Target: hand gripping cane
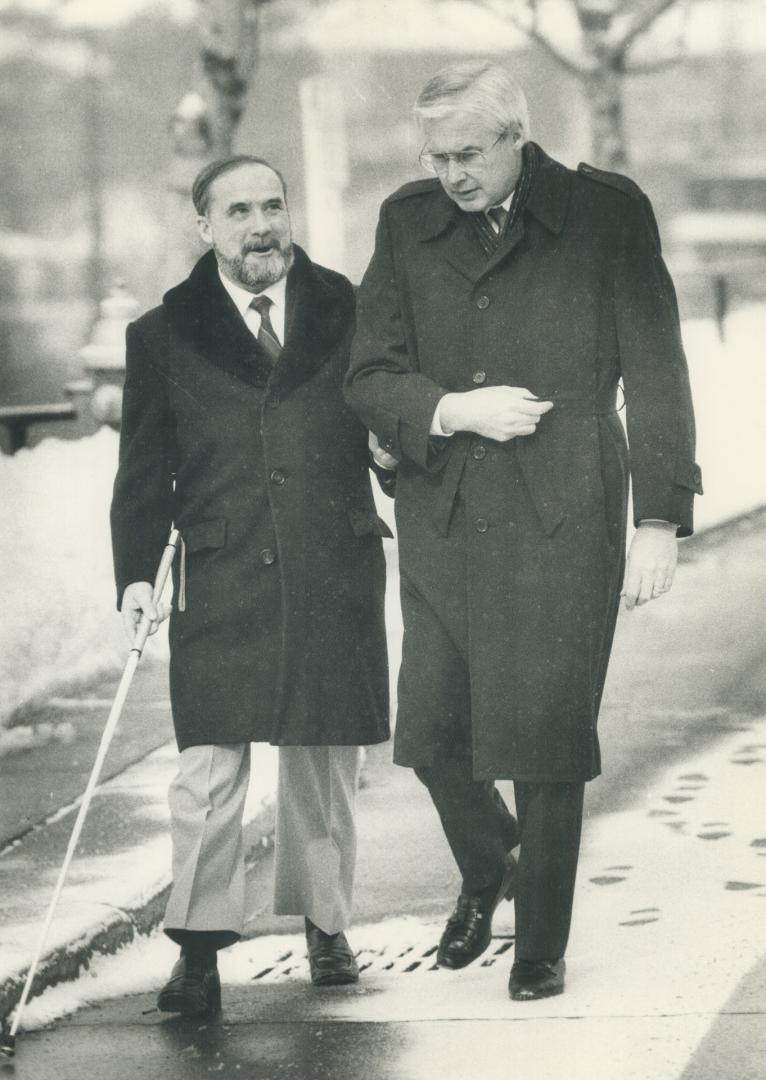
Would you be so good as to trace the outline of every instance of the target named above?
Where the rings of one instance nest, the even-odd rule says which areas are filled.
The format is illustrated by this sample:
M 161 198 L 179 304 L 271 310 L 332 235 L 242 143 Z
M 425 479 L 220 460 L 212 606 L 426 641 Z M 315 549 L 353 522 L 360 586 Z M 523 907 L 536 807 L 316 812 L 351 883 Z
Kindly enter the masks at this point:
M 106 755 L 117 726 L 128 692 L 151 627 L 151 621 L 144 613 L 139 622 L 132 647 L 120 681 L 116 696 L 103 732 L 97 754 L 71 835 L 65 857 L 38 941 L 35 954 L 27 974 L 21 997 L 15 1011 L 14 1019 L 9 1032 L 3 1031 L 0 1043 L 0 1053 L 8 1058 L 14 1057 L 16 1036 L 23 1010 L 26 1004 L 68 870 L 81 833 Z M 163 591 L 174 557 L 179 537 L 178 530 L 172 529 L 158 568 L 153 589 L 153 600 L 157 605 Z

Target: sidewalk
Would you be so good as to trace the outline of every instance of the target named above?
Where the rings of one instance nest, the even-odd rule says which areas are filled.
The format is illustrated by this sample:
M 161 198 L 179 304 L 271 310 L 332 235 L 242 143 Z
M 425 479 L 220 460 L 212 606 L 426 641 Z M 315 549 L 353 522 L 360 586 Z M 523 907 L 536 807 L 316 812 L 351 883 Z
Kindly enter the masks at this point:
M 540 1014 L 551 1021 L 577 1014 L 596 1027 L 612 1018 L 621 1029 L 631 1027 L 631 1008 L 652 1025 L 653 1039 L 674 1038 L 673 1013 L 687 1015 L 685 1053 L 715 1053 L 709 1028 L 718 1013 L 727 1045 L 751 1040 L 742 1026 L 761 1014 L 756 991 L 764 972 L 755 966 L 766 953 L 762 904 L 766 893 L 765 836 L 755 823 L 762 801 L 766 733 L 759 718 L 766 713 L 766 628 L 761 617 L 766 601 L 766 533 L 760 521 L 734 530 L 718 546 L 703 540 L 684 545 L 684 563 L 673 596 L 620 621 L 602 719 L 605 777 L 590 786 L 578 909 L 587 919 L 572 941 L 587 942 L 589 928 L 610 925 L 613 936 L 597 951 L 574 945 L 570 989 L 553 1011 Z M 249 841 L 253 857 L 253 932 L 262 936 L 224 957 L 227 981 L 249 983 L 262 970 L 280 987 L 273 1004 L 298 1002 L 307 1018 L 378 1023 L 371 1006 L 385 995 L 387 1024 L 402 1024 L 407 1009 L 426 1026 L 457 1010 L 465 1021 L 492 1024 L 498 1009 L 507 1021 L 507 937 L 499 942 L 495 962 L 421 986 L 432 965 L 427 962 L 457 884 L 445 843 L 423 791 L 411 775 L 388 764 L 389 747 L 373 752 L 360 803 L 360 860 L 357 891 L 364 901 L 353 945 L 368 952 L 370 965 L 361 997 L 324 999 L 333 1007 L 315 1014 L 305 989 L 301 939 L 283 935 L 300 927 L 269 915 L 268 858 L 258 861 L 270 836 L 268 793 L 273 785 L 274 751 L 259 755 L 258 786 L 251 791 Z M 31 1004 L 25 1026 L 88 1001 L 87 993 L 125 993 L 125 980 L 102 978 L 102 965 L 124 963 L 95 957 L 147 933 L 160 917 L 170 867 L 166 796 L 175 756 L 164 699 L 164 671 L 147 663 L 137 674 L 134 705 L 144 718 L 124 721 L 109 772 L 131 760 L 141 722 L 153 752 L 107 781 L 99 791 L 56 920 L 37 992 L 91 965 L 94 978 L 52 990 Z M 0 856 L 0 1016 L 13 1008 L 73 822 L 71 809 L 23 836 Z M 173 950 L 161 935 L 137 939 L 124 956 L 146 949 L 131 986 L 144 992 L 165 973 Z M 28 769 L 37 790 L 49 794 L 66 759 L 48 747 L 43 758 L 29 750 Z M 90 704 L 77 721 L 100 731 L 108 704 L 97 721 L 98 706 Z M 658 985 L 651 1011 L 639 1003 L 648 996 L 641 965 Z M 415 990 L 390 994 L 388 966 Z M 25 755 L 14 755 L 2 763 L 1 781 Z M 386 937 L 402 945 L 394 955 L 379 952 Z M 45 818 L 48 808 L 35 816 L 26 808 L 24 827 Z M 511 935 L 508 906 L 497 932 Z M 259 1022 L 272 1016 L 269 996 Z M 609 973 L 616 968 L 621 1002 Z M 82 752 L 87 773 L 93 746 Z M 729 992 L 743 1007 L 725 1006 Z M 711 970 L 722 976 L 709 987 Z
M 566 993 L 558 998 L 523 1004 L 509 1002 L 506 986 L 512 955 L 512 905 L 500 905 L 494 925 L 494 939 L 483 959 L 460 973 L 436 969 L 432 957 L 456 883 L 426 792 L 408 771 L 393 767 L 386 747 L 374 750 L 360 802 L 359 923 L 349 932 L 363 972 L 358 986 L 318 993 L 309 986 L 303 933 L 262 934 L 220 954 L 225 1010 L 220 1021 L 181 1021 L 158 1015 L 153 1002 L 176 950 L 160 932 L 139 940 L 117 956 L 95 959 L 89 978 L 51 990 L 29 1005 L 18 1065 L 19 1077 L 48 1078 L 41 1064 L 56 1059 L 58 1080 L 94 1075 L 103 1046 L 120 1047 L 108 1080 L 133 1076 L 139 1059 L 144 1075 L 189 1080 L 215 1072 L 224 1077 L 366 1080 L 505 1080 L 515 1073 L 544 1080 L 761 1080 L 766 1046 L 764 975 L 766 968 L 766 828 L 757 832 L 766 766 L 766 716 L 745 722 L 702 752 L 691 749 L 652 777 L 652 785 L 628 806 L 589 820 L 581 860 Z M 262 894 L 269 890 L 265 860 L 250 876 Z M 77 1018 L 48 1030 L 34 1030 L 77 1010 Z
M 32 994 L 61 981 L 76 978 L 96 954 L 114 951 L 139 934 L 146 934 L 160 921 L 170 880 L 167 790 L 176 768 L 176 751 L 169 708 L 166 665 L 146 661 L 139 667 L 84 828 L 55 917 Z M 53 699 L 45 713 L 54 723 L 76 714 L 76 739 L 67 745 L 59 741 L 0 758 L 0 783 L 3 793 L 0 825 L 0 1019 L 8 1014 L 18 999 L 54 887 L 114 693 L 113 681 L 104 680 L 76 699 Z M 269 749 L 259 759 L 258 775 L 253 777 L 246 807 L 247 843 L 253 859 L 269 841 L 272 831 L 272 795 L 276 781 L 276 752 Z

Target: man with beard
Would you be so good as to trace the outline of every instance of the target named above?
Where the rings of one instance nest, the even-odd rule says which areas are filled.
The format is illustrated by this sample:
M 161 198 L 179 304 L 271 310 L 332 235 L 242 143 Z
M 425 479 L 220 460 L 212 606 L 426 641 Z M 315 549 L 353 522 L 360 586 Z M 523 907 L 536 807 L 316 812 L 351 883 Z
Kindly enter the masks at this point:
M 348 398 L 388 452 L 400 460 L 396 491 L 404 635 L 394 760 L 414 769 L 432 797 L 462 876 L 462 890 L 438 947 L 438 964 L 461 969 L 489 946 L 493 913 L 502 898 L 516 896 L 515 957 L 508 988 L 513 999 L 530 1000 L 562 993 L 580 836 L 584 783 L 600 773 L 597 719 L 623 580 L 626 606 L 645 603 L 669 591 L 676 566 L 677 536 L 691 533 L 693 496 L 702 489 L 694 458 L 694 424 L 674 290 L 663 261 L 649 199 L 630 179 L 585 165 L 574 171 L 553 160 L 529 139 L 529 118 L 523 91 L 502 67 L 482 60 L 447 67 L 425 86 L 415 108 L 423 139 L 422 163 L 433 177 L 407 184 L 383 202 L 374 256 L 360 289 Z M 635 532 L 623 579 L 628 473 L 632 475 Z M 518 823 L 493 787 L 496 779 L 514 780 Z M 618 380 L 623 379 L 630 455 L 615 407 Z M 509 852 L 521 841 L 518 867 Z
M 196 1014 L 217 1008 L 221 999 L 215 952 L 240 938 L 247 914 L 241 826 L 253 741 L 280 746 L 275 849 L 275 912 L 304 916 L 312 981 L 318 986 L 354 982 L 359 971 L 343 930 L 349 925 L 355 854 L 354 802 L 361 746 L 388 738 L 387 667 L 383 612 L 385 570 L 380 536 L 391 534 L 376 513 L 370 482 L 367 432 L 347 407 L 341 391 L 354 319 L 354 293 L 345 277 L 314 264 L 292 241 L 284 182 L 276 169 L 257 157 L 239 156 L 211 164 L 198 175 L 192 191 L 200 235 L 211 247 L 185 281 L 165 294 L 162 304 L 129 326 L 120 459 L 111 511 L 118 601 L 130 639 L 144 613 L 157 625 L 168 613 L 152 604 L 152 580 L 172 521 L 181 533 L 181 554 L 174 571 L 175 601 L 170 623 L 170 690 L 180 767 L 170 789 L 173 883 L 165 915 L 165 931 L 182 952 L 157 1002 L 160 1010 Z

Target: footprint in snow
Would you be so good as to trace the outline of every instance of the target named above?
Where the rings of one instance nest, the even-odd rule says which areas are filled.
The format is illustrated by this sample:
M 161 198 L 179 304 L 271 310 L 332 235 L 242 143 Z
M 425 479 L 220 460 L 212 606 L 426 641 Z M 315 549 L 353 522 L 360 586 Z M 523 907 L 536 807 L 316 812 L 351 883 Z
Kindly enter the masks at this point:
M 709 825 L 703 825 L 703 831 L 696 834 L 698 838 L 706 840 L 717 840 L 733 835 L 727 823 L 712 823 Z
M 749 745 L 742 747 L 736 751 L 730 760 L 731 763 L 746 766 L 758 763 L 763 762 L 763 758 L 759 752 L 765 748 L 761 745 Z
M 621 882 L 626 880 L 624 874 L 614 872 L 629 871 L 634 867 L 627 865 L 625 866 L 615 866 L 606 868 L 607 872 L 601 875 L 595 876 L 589 879 L 591 883 L 599 885 L 609 885 Z
M 629 918 L 620 922 L 619 925 L 624 926 L 639 926 L 648 924 L 659 921 L 660 915 L 660 909 L 655 907 L 639 909 L 631 911 Z

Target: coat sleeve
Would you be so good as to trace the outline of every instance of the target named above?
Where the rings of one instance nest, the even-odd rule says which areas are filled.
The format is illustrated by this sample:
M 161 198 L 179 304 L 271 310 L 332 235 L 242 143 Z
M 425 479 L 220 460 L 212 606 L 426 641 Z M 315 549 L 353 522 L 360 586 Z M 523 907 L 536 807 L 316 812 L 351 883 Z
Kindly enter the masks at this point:
M 659 519 L 677 523 L 679 536 L 689 536 L 693 530 L 693 494 L 702 494 L 700 470 L 694 461 L 695 427 L 687 366 L 682 343 L 675 291 L 661 254 L 658 231 L 649 200 L 642 194 L 629 200 L 622 245 L 615 276 L 615 311 L 621 372 L 624 384 L 635 524 L 646 519 Z
M 430 429 L 437 404 L 447 391 L 419 371 L 416 344 L 412 331 L 407 329 L 388 218 L 388 206 L 384 203 L 380 215 L 374 254 L 358 292 L 357 305 L 357 327 L 351 354 L 351 363 L 345 385 L 346 399 L 368 428 L 375 432 L 382 448 L 399 460 L 407 459 L 424 469 L 436 470 L 444 464 L 448 440 L 430 437 Z
M 137 327 L 131 323 L 127 332 L 126 377 L 124 389 L 118 472 L 115 479 L 110 517 L 118 609 L 126 586 L 135 581 L 153 581 L 172 522 L 174 436 L 165 382 L 156 369 Z

